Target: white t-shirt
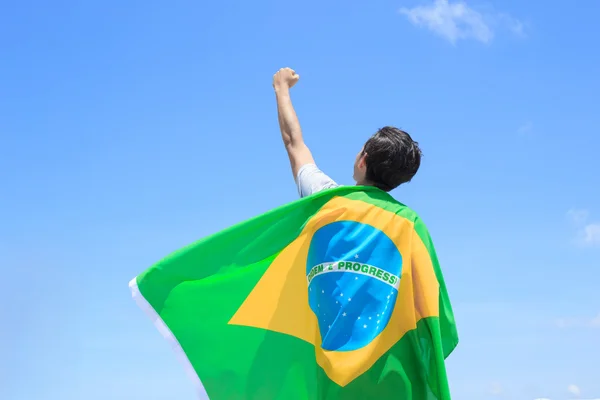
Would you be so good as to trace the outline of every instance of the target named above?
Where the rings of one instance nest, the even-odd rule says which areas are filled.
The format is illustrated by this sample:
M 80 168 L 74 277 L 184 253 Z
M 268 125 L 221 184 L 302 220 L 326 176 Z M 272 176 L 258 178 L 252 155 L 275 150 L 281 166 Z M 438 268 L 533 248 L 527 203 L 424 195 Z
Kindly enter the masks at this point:
M 304 164 L 299 170 L 296 179 L 298 190 L 300 197 L 305 197 L 326 189 L 334 188 L 339 186 L 337 183 L 324 173 L 314 164 Z

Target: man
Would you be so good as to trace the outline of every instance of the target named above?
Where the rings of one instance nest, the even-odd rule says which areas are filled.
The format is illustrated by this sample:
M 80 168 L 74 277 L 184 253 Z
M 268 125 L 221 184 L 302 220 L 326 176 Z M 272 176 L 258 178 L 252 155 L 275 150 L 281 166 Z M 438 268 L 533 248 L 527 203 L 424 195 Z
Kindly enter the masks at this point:
M 388 126 L 381 129 L 368 140 L 358 154 L 354 164 L 354 179 L 357 185 L 374 186 L 388 192 L 402 184 L 410 181 L 420 168 L 421 152 L 417 142 L 413 141 L 409 134 L 397 128 Z M 310 151 L 304 142 L 299 122 L 291 101 L 290 90 L 299 80 L 299 76 L 291 68 L 282 68 L 273 76 L 273 84 L 277 101 L 279 123 L 283 141 L 287 151 L 300 196 L 305 197 L 325 189 L 335 188 L 339 185 L 317 167 Z

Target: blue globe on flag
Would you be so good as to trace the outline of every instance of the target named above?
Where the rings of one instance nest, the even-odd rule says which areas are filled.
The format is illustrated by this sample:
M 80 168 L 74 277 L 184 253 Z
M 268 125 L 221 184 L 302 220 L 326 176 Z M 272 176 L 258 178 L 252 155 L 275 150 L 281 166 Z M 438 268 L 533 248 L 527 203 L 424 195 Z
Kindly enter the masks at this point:
M 387 326 L 396 301 L 402 268 L 402 256 L 393 241 L 383 232 L 369 225 L 353 221 L 339 221 L 327 225 L 316 231 L 312 237 L 307 258 L 306 268 L 309 304 L 318 320 L 323 349 L 333 351 L 351 351 L 366 347 Z

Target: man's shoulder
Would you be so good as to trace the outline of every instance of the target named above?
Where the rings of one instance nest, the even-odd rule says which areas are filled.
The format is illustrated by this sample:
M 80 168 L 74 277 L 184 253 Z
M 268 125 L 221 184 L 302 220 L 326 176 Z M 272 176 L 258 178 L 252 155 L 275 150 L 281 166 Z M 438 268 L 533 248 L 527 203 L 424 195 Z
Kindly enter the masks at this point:
M 298 171 L 296 178 L 296 183 L 298 187 L 299 196 L 304 197 L 309 196 L 323 190 L 335 188 L 340 186 L 331 178 L 319 169 L 316 164 L 309 163 L 302 166 Z

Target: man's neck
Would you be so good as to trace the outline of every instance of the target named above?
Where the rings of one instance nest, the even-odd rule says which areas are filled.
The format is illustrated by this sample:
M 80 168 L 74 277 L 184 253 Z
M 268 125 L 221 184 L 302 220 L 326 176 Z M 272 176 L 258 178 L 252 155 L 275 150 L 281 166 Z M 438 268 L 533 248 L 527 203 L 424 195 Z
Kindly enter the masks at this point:
M 372 182 L 368 181 L 357 181 L 356 184 L 356 186 L 375 186 Z

